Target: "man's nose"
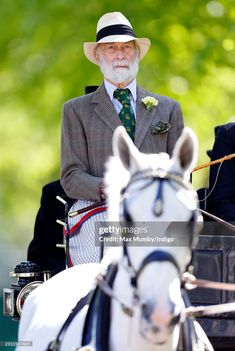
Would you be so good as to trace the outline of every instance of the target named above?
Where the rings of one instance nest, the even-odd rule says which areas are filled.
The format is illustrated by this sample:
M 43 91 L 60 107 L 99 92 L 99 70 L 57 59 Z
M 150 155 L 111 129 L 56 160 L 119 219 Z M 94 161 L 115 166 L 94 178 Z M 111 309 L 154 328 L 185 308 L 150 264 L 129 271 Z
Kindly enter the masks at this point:
M 119 60 L 124 58 L 125 57 L 122 49 L 117 49 L 116 54 L 116 58 L 119 59 Z

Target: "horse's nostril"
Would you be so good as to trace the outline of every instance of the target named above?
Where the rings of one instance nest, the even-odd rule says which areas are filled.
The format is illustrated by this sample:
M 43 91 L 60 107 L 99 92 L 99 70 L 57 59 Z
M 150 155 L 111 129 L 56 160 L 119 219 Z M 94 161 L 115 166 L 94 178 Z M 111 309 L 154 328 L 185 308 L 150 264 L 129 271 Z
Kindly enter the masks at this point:
M 152 331 L 153 333 L 157 333 L 161 330 L 160 329 L 159 327 L 154 325 L 153 327 L 152 325 Z

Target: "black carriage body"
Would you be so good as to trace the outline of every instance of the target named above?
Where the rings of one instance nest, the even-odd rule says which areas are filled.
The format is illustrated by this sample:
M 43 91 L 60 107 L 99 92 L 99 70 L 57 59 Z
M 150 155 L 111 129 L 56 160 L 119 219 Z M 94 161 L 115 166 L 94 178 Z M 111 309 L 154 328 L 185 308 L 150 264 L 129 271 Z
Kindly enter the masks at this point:
M 231 235 L 215 235 L 215 226 L 211 223 L 207 223 L 203 231 L 203 235 L 199 236 L 199 241 L 197 246 L 193 253 L 192 263 L 194 268 L 193 272 L 196 278 L 228 283 L 235 283 L 235 238 L 234 233 Z M 235 311 L 229 313 L 219 314 L 212 316 L 197 319 L 211 341 L 215 349 L 224 350 L 235 350 Z M 210 305 L 214 305 L 231 302 L 235 302 L 235 292 L 201 288 L 197 288 L 189 292 L 190 300 L 193 306 Z M 214 235 L 206 235 L 206 231 L 210 234 L 212 231 Z

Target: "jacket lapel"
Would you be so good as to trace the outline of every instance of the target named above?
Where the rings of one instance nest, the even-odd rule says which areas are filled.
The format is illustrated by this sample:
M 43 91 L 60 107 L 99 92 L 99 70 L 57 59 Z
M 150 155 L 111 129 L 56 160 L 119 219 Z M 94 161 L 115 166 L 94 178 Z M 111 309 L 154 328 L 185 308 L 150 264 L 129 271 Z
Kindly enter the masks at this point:
M 154 116 L 156 112 L 155 108 L 148 112 L 145 106 L 141 100 L 145 97 L 150 95 L 148 92 L 141 88 L 142 87 L 137 86 L 137 93 L 136 112 L 136 123 L 135 140 L 135 144 L 138 149 L 139 149 L 141 144 L 143 141 L 146 134 L 149 129 L 152 122 L 153 122 Z
M 102 84 L 96 91 L 92 99 L 92 103 L 96 104 L 95 108 L 95 112 L 112 131 L 114 131 L 118 126 L 122 124 L 109 96 L 105 89 L 104 84 Z
M 105 124 L 113 131 L 122 124 L 118 115 L 114 107 L 110 98 L 105 89 L 104 84 L 102 84 L 94 93 L 92 100 L 92 103 L 96 104 L 95 108 L 94 110 L 98 117 L 102 119 Z M 156 112 L 154 107 L 149 113 L 144 105 L 141 100 L 145 97 L 151 95 L 147 91 L 138 86 L 137 87 L 136 115 L 136 118 L 135 145 L 139 148 L 144 139 L 144 138 L 152 123 Z

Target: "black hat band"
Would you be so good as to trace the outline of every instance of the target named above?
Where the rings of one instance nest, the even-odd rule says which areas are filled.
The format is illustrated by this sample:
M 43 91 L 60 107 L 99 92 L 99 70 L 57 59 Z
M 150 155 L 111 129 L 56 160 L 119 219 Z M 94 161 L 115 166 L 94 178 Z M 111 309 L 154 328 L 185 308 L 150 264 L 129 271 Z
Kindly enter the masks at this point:
M 122 25 L 118 24 L 117 25 L 113 25 L 102 28 L 97 34 L 96 37 L 96 42 L 100 41 L 102 38 L 113 35 L 128 35 L 133 37 L 136 38 L 136 36 L 132 28 L 126 25 Z

